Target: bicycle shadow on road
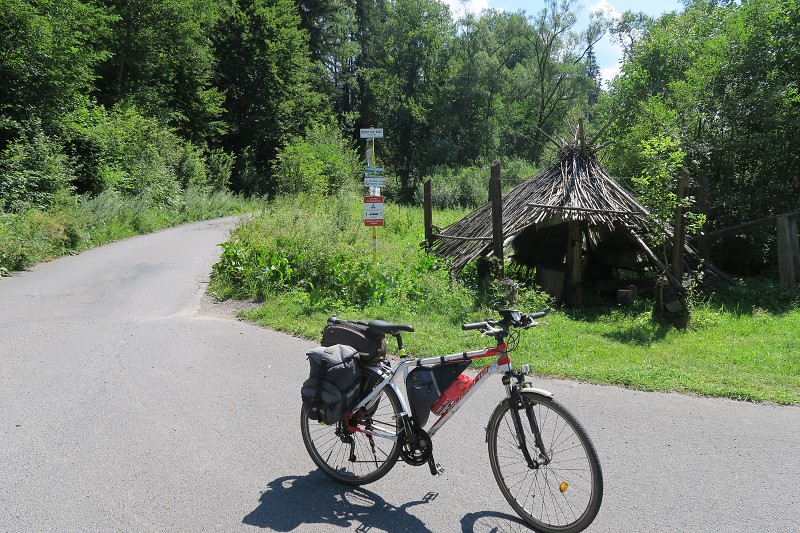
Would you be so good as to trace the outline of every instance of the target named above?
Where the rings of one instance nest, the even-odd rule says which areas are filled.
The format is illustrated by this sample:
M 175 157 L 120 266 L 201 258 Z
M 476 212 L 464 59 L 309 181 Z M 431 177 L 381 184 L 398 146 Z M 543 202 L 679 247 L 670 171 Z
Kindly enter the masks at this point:
M 528 532 L 533 530 L 528 526 L 518 517 L 500 512 L 490 511 L 482 511 L 465 515 L 461 522 L 461 529 L 462 533 L 509 533 Z
M 408 508 L 430 502 L 439 495 L 431 491 L 420 500 L 409 502 L 398 507 L 390 504 L 374 493 L 359 487 L 348 487 L 334 482 L 319 472 L 315 471 L 303 476 L 286 476 L 278 478 L 268 484 L 266 491 L 261 494 L 259 506 L 241 520 L 243 524 L 287 532 L 307 524 L 320 524 L 363 532 L 371 530 L 431 532 L 418 518 L 407 512 Z

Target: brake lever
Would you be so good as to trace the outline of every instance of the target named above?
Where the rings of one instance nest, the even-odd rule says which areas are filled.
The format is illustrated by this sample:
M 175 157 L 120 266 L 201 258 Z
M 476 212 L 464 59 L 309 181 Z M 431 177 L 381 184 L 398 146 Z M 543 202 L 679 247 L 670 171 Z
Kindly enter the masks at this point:
M 493 336 L 500 332 L 502 332 L 502 329 L 496 328 L 490 325 L 490 329 L 485 330 L 481 332 L 482 337 L 483 336 Z
M 532 322 L 525 326 L 524 325 L 523 329 L 529 329 L 533 327 L 536 327 L 544 325 L 545 326 L 549 326 L 549 323 L 543 321 L 539 322 L 535 321 L 530 321 Z

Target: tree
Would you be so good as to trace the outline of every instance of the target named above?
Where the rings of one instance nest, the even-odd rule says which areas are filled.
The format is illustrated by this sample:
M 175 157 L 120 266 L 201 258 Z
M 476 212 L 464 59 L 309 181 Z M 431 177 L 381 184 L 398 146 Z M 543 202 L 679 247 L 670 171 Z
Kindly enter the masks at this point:
M 310 77 L 311 66 L 308 48 L 308 34 L 299 28 L 300 20 L 295 4 L 290 0 L 235 0 L 226 6 L 215 39 L 215 47 L 218 64 L 218 87 L 226 96 L 224 105 L 230 129 L 224 140 L 225 148 L 240 155 L 233 184 L 236 189 L 248 192 L 267 193 L 272 192 L 272 184 L 268 177 L 272 162 L 282 144 L 292 136 L 302 134 L 306 125 L 323 114 L 324 101 L 321 95 L 313 90 Z
M 312 82 L 317 91 L 326 95 L 331 102 L 343 128 L 351 132 L 358 110 L 358 89 L 356 63 L 359 50 L 357 31 L 356 8 L 353 2 L 342 0 L 297 0 L 300 19 L 300 27 L 308 33 L 310 58 L 313 67 Z
M 633 42 L 619 78 L 614 83 L 608 100 L 612 108 L 625 111 L 615 124 L 610 136 L 617 141 L 606 156 L 611 170 L 618 175 L 638 175 L 644 170 L 645 160 L 634 156 L 642 144 L 668 130 L 679 141 L 681 151 L 686 154 L 684 164 L 694 176 L 701 176 L 708 183 L 709 219 L 713 229 L 769 215 L 795 210 L 800 193 L 800 156 L 795 148 L 800 140 L 800 101 L 797 82 L 800 77 L 800 48 L 797 44 L 797 29 L 800 25 L 800 6 L 778 0 L 752 0 L 742 3 L 695 0 L 688 3 L 684 13 L 667 15 L 647 26 L 639 39 Z M 732 270 L 749 263 L 756 271 L 774 260 L 774 234 L 746 236 L 750 241 L 725 262 L 725 250 L 718 250 L 717 260 Z
M 220 13 L 217 0 L 100 0 L 115 17 L 112 31 L 107 37 L 105 46 L 111 53 L 99 68 L 98 100 L 108 107 L 123 101 L 130 102 L 149 115 L 158 118 L 164 124 L 177 129 L 183 136 L 197 143 L 213 142 L 224 132 L 225 126 L 221 119 L 223 94 L 212 85 L 214 59 L 210 36 Z
M 590 42 L 589 41 L 586 52 L 586 75 L 590 82 L 588 98 L 587 104 L 591 107 L 595 105 L 599 102 L 600 93 L 602 88 L 602 80 L 600 71 L 594 51 L 594 43 Z
M 381 34 L 382 48 L 383 53 L 375 60 L 375 67 L 367 72 L 367 82 L 375 100 L 374 106 L 390 134 L 384 141 L 386 159 L 399 176 L 402 190 L 410 195 L 416 180 L 429 164 L 430 144 L 433 140 L 429 126 L 429 118 L 437 100 L 436 95 L 446 71 L 447 59 L 446 45 L 454 31 L 448 8 L 436 0 L 398 0 L 387 8 L 387 21 Z
M 94 67 L 109 55 L 100 45 L 101 38 L 105 35 L 110 19 L 103 11 L 92 4 L 75 0 L 62 0 L 58 2 L 44 2 L 20 0 L 0 0 L 0 125 L 0 151 L 19 136 L 27 123 L 35 123 L 44 128 L 47 134 L 52 134 L 64 116 L 85 103 L 84 95 L 92 90 L 95 77 Z
M 452 69 L 451 92 L 444 101 L 452 101 L 452 106 L 441 106 L 446 111 L 440 116 L 446 127 L 439 137 L 451 140 L 455 154 L 450 162 L 464 165 L 496 158 L 501 152 L 501 136 L 504 129 L 504 120 L 516 100 L 512 87 L 513 81 L 524 62 L 530 55 L 530 46 L 526 38 L 527 21 L 521 13 L 513 14 L 495 11 L 484 11 L 480 17 L 469 15 L 461 21 L 461 28 L 451 45 Z

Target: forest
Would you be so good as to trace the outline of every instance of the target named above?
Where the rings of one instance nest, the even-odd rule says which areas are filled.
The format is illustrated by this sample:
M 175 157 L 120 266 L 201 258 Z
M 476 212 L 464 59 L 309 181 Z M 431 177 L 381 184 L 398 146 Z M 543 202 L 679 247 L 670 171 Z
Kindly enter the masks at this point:
M 655 18 L 629 11 L 617 20 L 594 17 L 588 27 L 577 27 L 577 0 L 546 0 L 529 14 L 489 10 L 457 19 L 437 0 L 0 0 L 0 271 L 21 267 L 20 220 L 38 220 L 67 206 L 104 206 L 131 199 L 150 209 L 167 210 L 185 206 L 187 192 L 200 196 L 220 193 L 271 198 L 299 193 L 325 195 L 359 187 L 359 127 L 380 126 L 387 132 L 379 156 L 393 182 L 386 193 L 401 204 L 419 203 L 422 180 L 433 178 L 441 207 L 472 206 L 485 200 L 485 182 L 474 185 L 479 169 L 499 158 L 514 176 L 525 177 L 550 163 L 554 148 L 549 139 L 572 138 L 578 120 L 584 119 L 590 138 L 608 124 L 599 142 L 611 141 L 598 155 L 607 171 L 633 190 L 655 211 L 672 199 L 678 174 L 688 170 L 698 223 L 710 230 L 798 209 L 800 194 L 800 21 L 800 4 L 783 0 L 686 0 L 684 9 Z M 725 270 L 743 276 L 775 270 L 775 234 L 770 229 L 718 240 L 713 258 Z M 621 72 L 614 80 L 601 80 L 593 46 L 607 33 L 625 49 Z

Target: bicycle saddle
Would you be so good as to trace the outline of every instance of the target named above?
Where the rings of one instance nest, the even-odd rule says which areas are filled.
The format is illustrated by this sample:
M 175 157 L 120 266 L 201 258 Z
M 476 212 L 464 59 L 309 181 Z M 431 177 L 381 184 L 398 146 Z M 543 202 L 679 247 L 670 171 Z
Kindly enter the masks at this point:
M 415 330 L 411 325 L 398 324 L 394 324 L 381 320 L 372 320 L 368 322 L 369 329 L 377 334 L 386 334 L 393 335 L 401 331 L 412 332 Z

